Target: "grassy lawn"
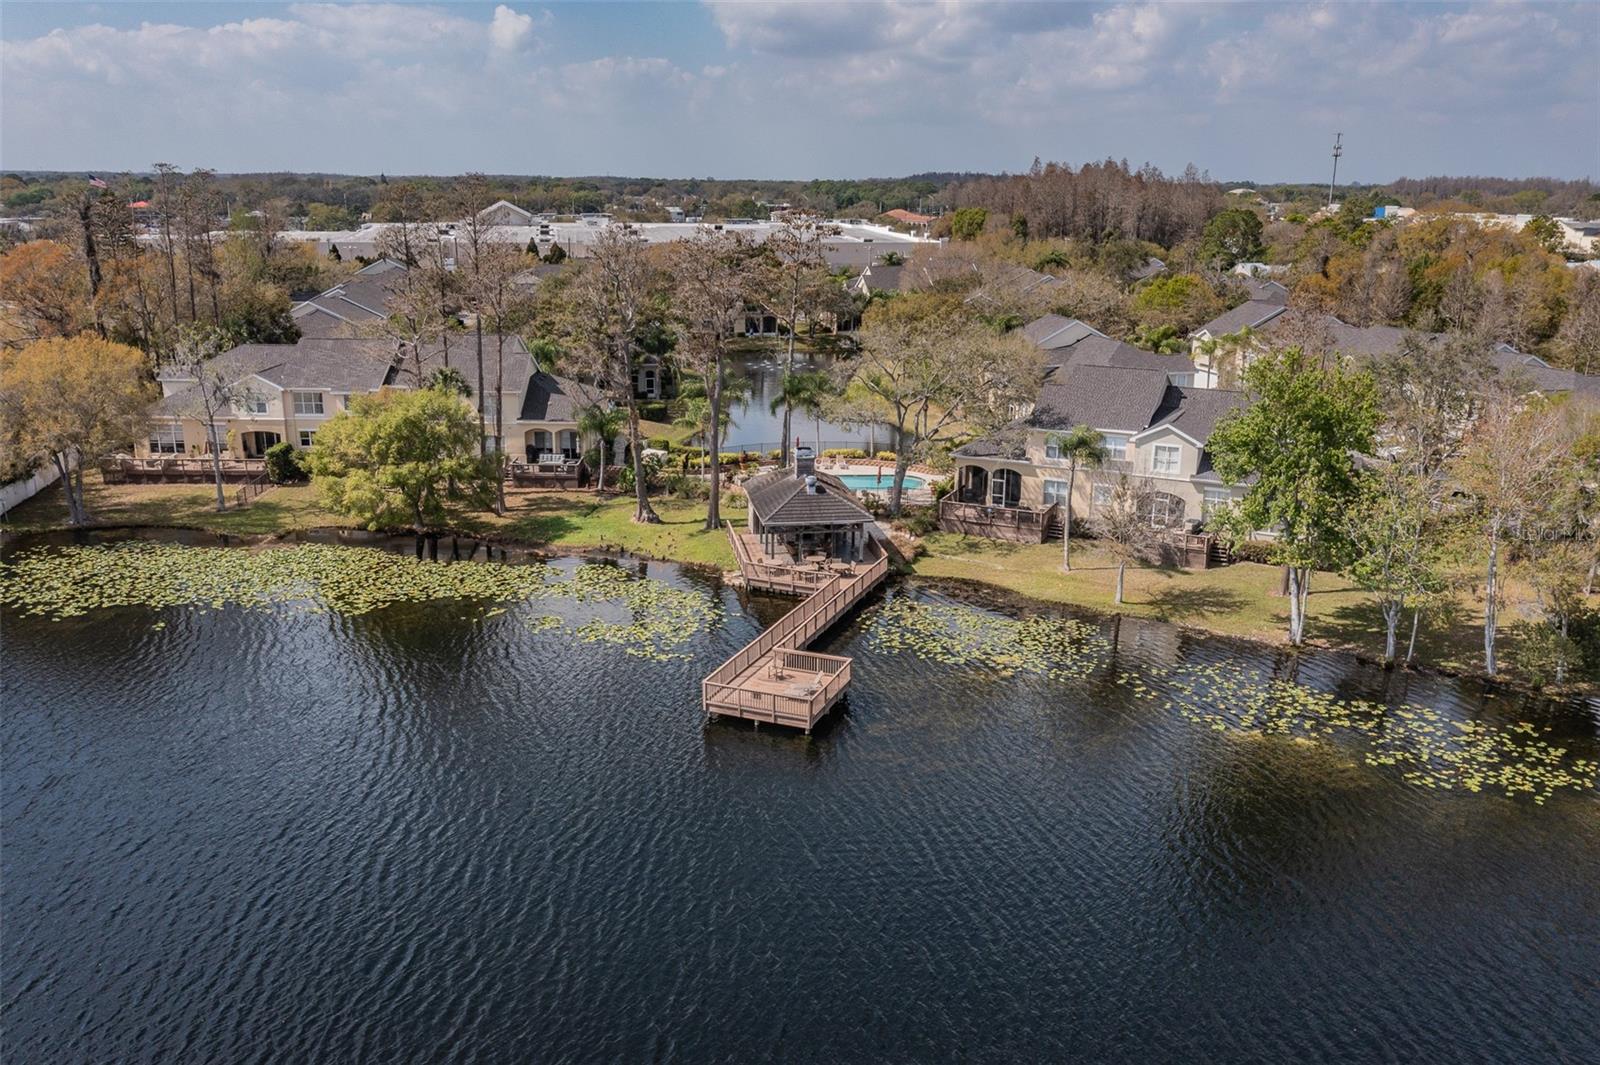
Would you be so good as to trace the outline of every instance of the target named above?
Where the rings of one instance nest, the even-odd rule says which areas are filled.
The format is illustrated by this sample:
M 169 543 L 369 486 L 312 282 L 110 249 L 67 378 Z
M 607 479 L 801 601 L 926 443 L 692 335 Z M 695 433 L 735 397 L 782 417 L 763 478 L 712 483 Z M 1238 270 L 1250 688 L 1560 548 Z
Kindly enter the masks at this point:
M 1072 573 L 1061 572 L 1061 544 L 1013 544 L 940 532 L 925 538 L 926 554 L 915 560 L 914 571 L 921 576 L 981 581 L 1031 598 L 1158 619 L 1218 633 L 1280 643 L 1287 639 L 1287 602 L 1279 595 L 1281 568 L 1245 562 L 1203 571 L 1128 567 L 1123 605 L 1114 604 L 1115 562 L 1090 541 L 1074 544 Z M 1336 574 L 1316 573 L 1308 600 L 1307 639 L 1316 644 L 1347 648 L 1375 657 L 1382 652 L 1382 621 L 1370 595 Z M 1476 669 L 1481 653 L 1481 606 L 1463 599 L 1454 610 L 1426 617 L 1418 638 L 1418 660 L 1424 664 L 1468 671 Z M 1402 647 L 1408 628 L 1402 626 Z
M 571 550 L 589 549 L 620 550 L 662 559 L 715 565 L 730 570 L 736 565 L 725 532 L 704 530 L 705 503 L 660 498 L 651 501 L 662 522 L 656 526 L 633 523 L 634 503 L 632 496 L 599 499 L 593 493 L 540 490 L 508 490 L 506 516 L 480 512 L 464 515 L 459 524 L 462 529 L 514 541 Z M 725 515 L 743 521 L 744 512 L 736 510 Z
M 1026 545 L 935 532 L 923 540 L 926 551 L 912 567 L 919 576 L 980 582 L 1035 599 L 1158 619 L 1222 634 L 1278 643 L 1284 641 L 1288 616 L 1277 567 L 1245 563 L 1203 571 L 1129 567 L 1124 604 L 1114 604 L 1115 565 L 1091 540 L 1075 545 L 1073 573 L 1062 573 L 1060 544 Z M 593 493 L 510 489 L 504 517 L 481 511 L 459 513 L 455 525 L 462 532 L 559 551 L 606 550 L 733 569 L 736 564 L 724 533 L 703 530 L 704 503 L 660 498 L 653 500 L 661 525 L 634 524 L 632 496 L 597 498 Z M 85 487 L 93 524 L 171 526 L 234 534 L 280 534 L 317 527 L 352 525 L 349 519 L 324 510 L 312 486 L 277 486 L 243 508 L 216 513 L 212 488 L 198 485 L 103 485 L 92 472 Z M 1352 649 L 1373 658 L 1381 652 L 1382 622 L 1369 595 L 1335 574 L 1316 574 L 1309 599 L 1308 636 L 1313 643 Z M 1457 671 L 1476 672 L 1481 660 L 1481 603 L 1465 594 L 1452 609 L 1425 617 L 1418 641 L 1418 663 Z M 3 527 L 19 533 L 64 528 L 67 516 L 59 489 L 50 489 L 12 511 Z M 1531 594 L 1511 582 L 1506 621 L 1530 611 Z M 744 510 L 729 510 L 724 517 L 742 523 Z M 1514 670 L 1514 650 L 1508 640 L 1506 659 Z
M 210 485 L 102 484 L 98 473 L 91 471 L 85 478 L 85 501 L 93 526 L 141 525 L 179 527 L 234 534 L 275 534 L 317 527 L 349 525 L 349 520 L 324 510 L 311 486 L 285 486 L 273 488 L 244 508 L 233 507 L 233 493 L 238 486 L 225 486 L 230 510 L 218 513 L 215 508 L 215 489 Z M 66 527 L 67 513 L 62 490 L 54 486 L 14 509 L 5 519 L 4 529 L 19 532 L 35 532 Z
M 659 526 L 632 523 L 633 497 L 598 498 L 591 493 L 507 489 L 507 515 L 476 511 L 459 513 L 455 525 L 463 532 L 561 550 L 621 550 L 657 558 L 734 567 L 734 559 L 725 533 L 704 531 L 705 504 L 666 499 L 652 500 L 662 522 Z M 86 479 L 86 502 L 95 526 L 145 525 L 190 528 L 221 533 L 275 535 L 319 527 L 349 527 L 351 519 L 322 509 L 315 489 L 308 485 L 274 487 L 243 508 L 217 513 L 213 487 L 197 485 L 104 485 L 93 471 Z M 66 527 L 67 515 L 61 490 L 53 487 L 14 509 L 3 526 L 14 532 L 37 532 Z M 743 510 L 727 515 L 742 520 Z

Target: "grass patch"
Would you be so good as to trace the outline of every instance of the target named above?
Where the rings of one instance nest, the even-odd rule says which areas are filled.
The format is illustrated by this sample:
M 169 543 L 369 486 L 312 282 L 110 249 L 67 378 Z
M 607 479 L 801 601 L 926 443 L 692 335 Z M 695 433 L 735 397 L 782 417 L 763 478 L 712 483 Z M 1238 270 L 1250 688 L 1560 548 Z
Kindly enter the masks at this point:
M 1074 544 L 1072 573 L 1061 572 L 1061 544 L 1017 544 L 937 532 L 924 539 L 927 552 L 914 562 L 914 572 L 927 577 L 975 580 L 1033 598 L 1166 621 L 1224 634 L 1277 643 L 1287 639 L 1287 600 L 1280 596 L 1281 568 L 1245 562 L 1203 571 L 1130 566 L 1126 572 L 1124 604 L 1114 604 L 1116 569 L 1113 559 L 1090 540 Z M 1371 595 L 1335 573 L 1315 573 L 1308 602 L 1307 638 L 1312 642 L 1376 656 L 1382 651 L 1382 622 Z M 1419 663 L 1468 672 L 1478 668 L 1481 649 L 1482 606 L 1463 598 L 1454 609 L 1426 616 L 1417 642 Z
M 167 526 L 241 535 L 285 533 L 317 527 L 351 525 L 350 521 L 323 508 L 314 489 L 310 485 L 276 486 L 244 508 L 235 508 L 233 500 L 237 485 L 224 486 L 229 509 L 219 513 L 215 507 L 215 489 L 212 485 L 104 484 L 96 470 L 85 476 L 85 501 L 92 526 Z M 40 532 L 67 527 L 68 518 L 63 491 L 57 484 L 12 510 L 5 518 L 5 528 L 15 532 Z

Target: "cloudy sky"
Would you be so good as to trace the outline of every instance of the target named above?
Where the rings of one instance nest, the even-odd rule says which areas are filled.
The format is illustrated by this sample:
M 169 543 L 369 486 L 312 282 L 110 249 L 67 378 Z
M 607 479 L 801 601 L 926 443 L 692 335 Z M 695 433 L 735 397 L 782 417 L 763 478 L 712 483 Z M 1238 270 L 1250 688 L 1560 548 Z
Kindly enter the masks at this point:
M 282 169 L 369 173 L 518 173 L 800 178 L 901 175 L 925 170 L 1022 170 L 1036 156 L 1073 162 L 1112 156 L 1178 170 L 1191 160 L 1220 179 L 1322 179 L 1335 130 L 1348 145 L 1340 174 L 1363 181 L 1436 174 L 1600 176 L 1600 4 L 930 3 L 617 3 L 521 4 L 31 3 L 4 0 L 0 13 L 0 167 L 19 169 L 142 170 L 155 160 L 232 171 Z

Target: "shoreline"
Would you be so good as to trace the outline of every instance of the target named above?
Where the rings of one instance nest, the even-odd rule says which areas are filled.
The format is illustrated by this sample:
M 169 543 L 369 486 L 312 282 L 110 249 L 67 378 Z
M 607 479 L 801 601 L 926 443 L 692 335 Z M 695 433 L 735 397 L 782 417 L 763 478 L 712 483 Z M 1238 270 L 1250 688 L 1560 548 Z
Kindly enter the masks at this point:
M 1162 625 L 1184 634 L 1214 640 L 1237 641 L 1252 648 L 1294 655 L 1307 651 L 1345 655 L 1366 667 L 1389 672 L 1478 683 L 1493 691 L 1563 700 L 1596 698 L 1595 685 L 1537 685 L 1509 676 L 1490 677 L 1481 673 L 1435 665 L 1384 665 L 1378 658 L 1350 644 L 1311 637 L 1303 648 L 1292 648 L 1284 640 L 1228 631 L 1204 625 L 1027 594 L 981 577 L 918 573 L 914 562 L 895 565 L 890 577 L 955 599 L 974 607 L 1011 615 L 1054 612 L 1105 625 L 1123 617 L 1136 623 Z M 375 531 L 347 525 L 321 525 L 270 532 L 236 532 L 193 523 L 178 524 L 107 522 L 80 526 L 30 527 L 21 531 L 0 525 L 0 549 L 10 552 L 34 539 L 55 541 L 64 536 L 147 532 L 196 534 L 215 538 L 220 546 L 262 547 L 304 541 L 336 541 L 351 546 L 377 546 L 377 542 L 414 541 L 417 537 L 411 529 Z M 725 583 L 737 586 L 738 568 L 707 561 L 672 557 L 613 543 L 564 544 L 448 527 L 423 539 L 470 544 L 465 562 L 480 550 L 515 550 L 541 559 L 570 558 L 658 562 L 719 574 Z

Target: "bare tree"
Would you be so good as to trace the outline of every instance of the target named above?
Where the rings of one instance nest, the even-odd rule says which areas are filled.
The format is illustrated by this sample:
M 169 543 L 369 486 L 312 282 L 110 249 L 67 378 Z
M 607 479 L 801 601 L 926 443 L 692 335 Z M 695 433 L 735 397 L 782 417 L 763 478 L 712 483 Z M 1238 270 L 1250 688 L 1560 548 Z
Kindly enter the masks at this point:
M 181 330 L 167 363 L 195 381 L 188 392 L 184 413 L 202 423 L 206 433 L 206 445 L 212 461 L 217 511 L 224 511 L 227 507 L 221 460 L 225 439 L 219 428 L 220 421 L 237 407 L 248 404 L 257 394 L 231 373 L 226 365 L 219 364 L 215 357 L 228 347 L 228 340 L 220 331 L 212 328 L 189 327 Z
M 1114 602 L 1119 605 L 1124 602 L 1125 570 L 1128 564 L 1152 561 L 1158 548 L 1159 538 L 1151 520 L 1155 490 L 1148 479 L 1123 475 L 1114 487 L 1109 501 L 1094 510 L 1090 519 L 1090 525 L 1096 536 L 1117 561 L 1117 573 Z
M 1476 520 L 1486 542 L 1486 574 L 1484 630 L 1484 666 L 1486 674 L 1497 675 L 1496 641 L 1502 577 L 1502 555 L 1507 538 L 1536 517 L 1560 483 L 1561 458 L 1568 444 L 1563 438 L 1561 419 L 1549 405 L 1537 400 L 1530 406 L 1523 397 L 1510 390 L 1496 389 L 1467 437 L 1464 451 L 1454 465 L 1457 481 L 1475 503 Z
M 491 190 L 487 179 L 480 173 L 470 173 L 458 184 L 456 206 L 463 216 L 456 226 L 454 241 L 455 265 L 461 280 L 461 289 L 468 307 L 472 310 L 477 379 L 477 412 L 481 432 L 480 457 L 487 457 L 487 431 L 484 401 L 485 381 L 482 298 L 484 290 L 480 273 L 486 261 L 485 250 L 494 238 L 495 225 L 482 217 L 482 211 L 490 204 Z
M 675 354 L 680 367 L 699 376 L 704 383 L 708 405 L 707 440 L 710 456 L 710 495 L 705 528 L 716 529 L 720 524 L 721 471 L 720 466 L 721 431 L 726 411 L 725 364 L 729 343 L 743 314 L 751 280 L 751 243 L 736 233 L 701 233 L 672 245 L 667 252 L 668 270 L 673 280 L 674 327 L 678 340 Z
M 794 374 L 796 343 L 799 324 L 821 300 L 824 291 L 835 284 L 828 274 L 824 250 L 827 240 L 838 233 L 838 228 L 807 216 L 785 215 L 780 226 L 761 246 L 766 265 L 756 291 L 760 305 L 787 329 L 788 336 L 784 367 L 785 376 Z M 791 442 L 792 407 L 786 405 L 784 409 L 780 462 L 787 466 Z
M 531 317 L 532 299 L 530 290 L 518 284 L 516 278 L 527 266 L 521 251 L 513 244 L 497 241 L 487 241 L 478 244 L 468 269 L 469 297 L 476 308 L 478 344 L 482 344 L 482 326 L 485 320 L 493 324 L 494 366 L 493 400 L 492 405 L 497 469 L 496 511 L 503 514 L 505 510 L 504 481 L 504 387 L 505 351 L 507 342 Z M 480 394 L 479 410 L 481 417 L 486 403 Z M 483 372 L 480 364 L 480 384 Z
M 849 425 L 886 421 L 895 441 L 896 464 L 890 491 L 890 512 L 900 514 L 905 474 L 912 460 L 962 433 L 995 430 L 1010 422 L 1018 408 L 1035 400 L 1043 373 L 1043 355 L 1037 347 L 1016 334 L 1002 336 L 967 316 L 957 300 L 940 296 L 903 296 L 874 310 L 860 332 L 861 353 L 849 366 L 849 375 L 836 408 L 836 419 Z
M 638 402 L 635 395 L 634 381 L 642 353 L 640 339 L 651 318 L 657 279 L 639 239 L 618 227 L 606 227 L 592 246 L 582 272 L 563 292 L 564 302 L 559 325 L 567 341 L 563 348 L 573 375 L 588 382 L 627 414 L 627 434 L 631 454 L 636 502 L 635 522 L 656 524 L 661 520 L 649 503 Z

